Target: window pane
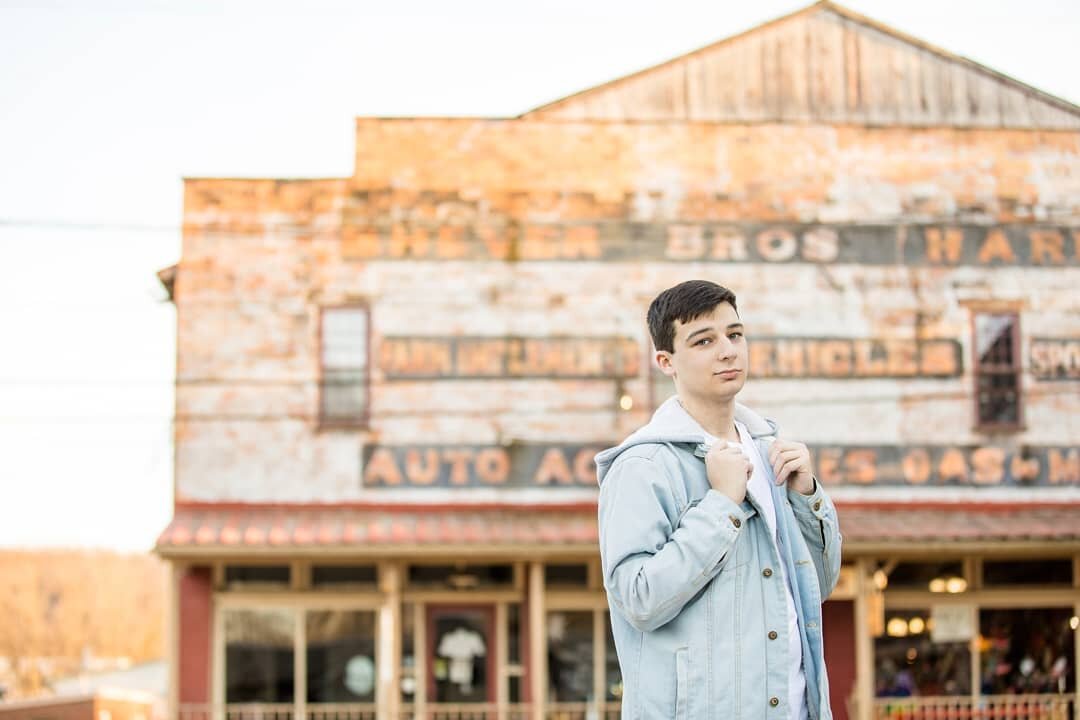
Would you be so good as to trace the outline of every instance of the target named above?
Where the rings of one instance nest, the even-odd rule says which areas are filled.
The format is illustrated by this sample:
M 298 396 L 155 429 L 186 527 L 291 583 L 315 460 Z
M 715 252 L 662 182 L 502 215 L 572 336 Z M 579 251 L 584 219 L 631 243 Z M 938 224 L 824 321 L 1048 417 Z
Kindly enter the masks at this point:
M 361 308 L 327 308 L 323 310 L 322 323 L 322 361 L 325 368 L 365 368 L 367 363 L 367 311 Z
M 589 611 L 560 611 L 548 613 L 548 659 L 549 697 L 552 702 L 585 702 L 593 699 L 593 613 Z
M 415 635 L 415 604 L 405 602 L 402 606 L 401 619 L 401 640 L 402 668 L 401 687 L 402 699 L 406 702 L 412 702 L 415 698 L 418 681 L 416 676 Z
M 931 589 L 931 581 L 942 580 L 946 581 L 950 578 L 963 577 L 962 563 L 958 561 L 948 561 L 950 562 L 926 563 L 899 563 L 888 576 L 888 589 L 911 588 L 923 590 Z
M 225 612 L 226 679 L 225 698 L 227 703 L 263 702 L 268 703 L 291 703 L 294 699 L 294 616 L 292 610 L 278 609 L 258 610 L 230 610 Z
M 467 590 L 479 587 L 490 587 L 511 585 L 513 581 L 513 567 L 509 565 L 475 565 L 463 566 L 441 565 L 418 565 L 409 567 L 408 581 L 410 585 L 418 587 Z
M 930 610 L 917 610 L 887 611 L 886 616 L 886 635 L 875 640 L 875 695 L 879 697 L 937 696 L 965 695 L 971 692 L 970 651 L 967 641 L 934 643 L 930 634 Z
M 375 690 L 375 619 L 373 611 L 309 611 L 306 619 L 307 643 L 307 701 L 312 703 L 327 702 L 373 702 Z
M 290 583 L 290 566 L 237 566 L 226 566 L 225 573 L 226 584 L 232 588 L 247 587 L 265 587 L 269 586 L 288 587 Z
M 545 577 L 545 586 L 586 588 L 588 584 L 588 566 L 584 564 L 549 564 L 544 567 Z
M 997 561 L 984 561 L 983 573 L 984 585 L 1072 585 L 1072 562 L 1069 558 L 1047 560 Z
M 979 314 L 975 316 L 976 348 L 976 354 L 980 365 L 986 364 L 1013 367 L 1015 363 L 1014 359 L 1013 336 L 1014 325 L 1016 321 L 1016 315 Z
M 522 643 L 521 640 L 521 605 L 517 603 L 508 605 L 508 663 L 512 665 L 517 665 L 522 663 L 521 652 Z
M 335 419 L 355 418 L 363 415 L 366 405 L 367 394 L 366 371 L 324 369 L 322 386 L 322 414 L 324 418 Z
M 621 670 L 619 665 L 610 618 L 610 612 L 605 612 L 606 638 L 606 663 L 605 692 L 607 701 L 621 701 L 623 690 Z
M 984 694 L 1074 693 L 1075 672 L 1074 667 L 1074 632 L 1070 624 L 1073 612 L 1066 608 L 1028 608 L 1004 610 L 980 610 L 981 658 L 982 690 Z
M 376 570 L 374 566 L 367 565 L 359 566 L 344 565 L 340 566 L 332 565 L 317 565 L 312 568 L 312 586 L 318 588 L 338 588 L 342 586 L 355 586 L 368 585 L 374 587 L 376 583 Z

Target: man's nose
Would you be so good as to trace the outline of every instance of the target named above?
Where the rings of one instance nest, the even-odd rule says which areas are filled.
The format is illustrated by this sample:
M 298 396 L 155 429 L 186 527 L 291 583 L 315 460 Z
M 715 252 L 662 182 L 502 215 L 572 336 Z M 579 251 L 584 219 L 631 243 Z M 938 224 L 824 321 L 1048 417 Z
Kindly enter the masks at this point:
M 725 338 L 717 343 L 718 346 L 717 351 L 719 359 L 729 359 L 735 357 L 735 349 L 734 344 L 729 339 Z

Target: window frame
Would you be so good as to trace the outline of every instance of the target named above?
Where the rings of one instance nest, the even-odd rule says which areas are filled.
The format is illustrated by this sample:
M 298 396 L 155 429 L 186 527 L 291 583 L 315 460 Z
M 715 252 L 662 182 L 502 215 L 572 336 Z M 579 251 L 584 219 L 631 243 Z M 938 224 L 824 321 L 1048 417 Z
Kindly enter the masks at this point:
M 318 311 L 317 346 L 317 382 L 316 423 L 318 429 L 366 429 L 370 428 L 371 412 L 372 334 L 372 315 L 370 303 L 363 301 L 352 301 L 344 303 L 321 305 Z M 326 370 L 323 357 L 326 337 L 325 332 L 325 314 L 338 310 L 361 310 L 365 316 L 365 363 L 363 375 L 364 404 L 361 414 L 351 418 L 327 416 L 325 412 L 325 398 Z
M 973 430 L 980 433 L 1019 432 L 1025 429 L 1023 374 L 1024 370 L 1022 349 L 1021 316 L 1017 308 L 987 308 L 971 308 L 969 334 L 971 345 L 972 371 L 972 404 Z M 986 370 L 979 356 L 977 325 L 979 316 L 1010 316 L 1013 320 L 1011 329 L 1012 339 L 1013 360 L 1009 370 L 997 366 Z M 1016 422 L 985 422 L 980 414 L 980 380 L 985 376 L 991 377 L 1000 375 L 1012 375 L 1016 381 Z

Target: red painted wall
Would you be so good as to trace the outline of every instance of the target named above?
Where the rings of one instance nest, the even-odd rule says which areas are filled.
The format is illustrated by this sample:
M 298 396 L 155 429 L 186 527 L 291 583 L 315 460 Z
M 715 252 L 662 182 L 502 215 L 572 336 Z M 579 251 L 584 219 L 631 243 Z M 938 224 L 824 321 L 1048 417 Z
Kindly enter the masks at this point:
M 848 720 L 847 701 L 854 689 L 856 668 L 855 663 L 855 637 L 854 602 L 834 600 L 823 603 L 824 654 L 830 685 L 830 701 L 835 720 Z
M 187 569 L 179 580 L 179 703 L 210 703 L 212 603 L 212 581 L 210 568 L 196 567 Z

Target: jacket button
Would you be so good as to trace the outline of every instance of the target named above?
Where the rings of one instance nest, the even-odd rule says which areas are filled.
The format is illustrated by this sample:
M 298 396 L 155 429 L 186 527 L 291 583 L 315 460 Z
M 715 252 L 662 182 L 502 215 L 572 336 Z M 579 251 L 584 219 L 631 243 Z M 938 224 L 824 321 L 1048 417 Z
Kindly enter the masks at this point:
M 770 568 L 765 568 L 762 572 L 763 576 L 767 578 L 772 576 L 773 572 Z
M 777 707 L 779 704 L 779 700 L 777 697 L 774 697 L 770 698 L 769 703 L 772 707 Z
M 741 527 L 741 523 L 740 519 L 734 516 L 729 516 L 729 518 L 735 528 L 739 528 Z
M 814 511 L 819 511 L 822 503 L 821 500 L 816 500 L 812 507 Z
M 776 640 L 778 636 L 777 632 L 775 631 L 770 631 L 768 634 L 768 638 L 771 640 Z

